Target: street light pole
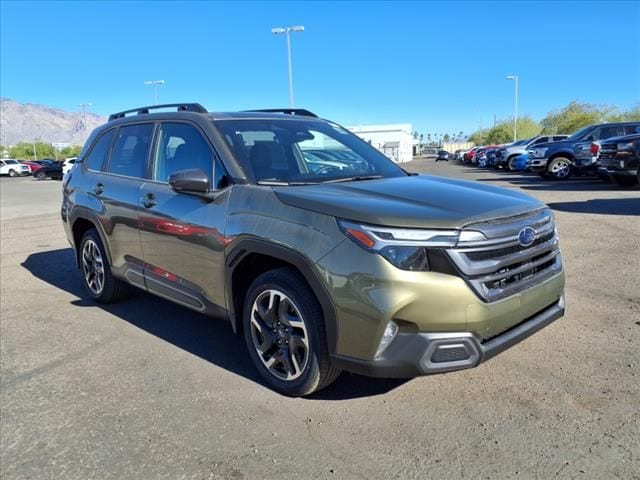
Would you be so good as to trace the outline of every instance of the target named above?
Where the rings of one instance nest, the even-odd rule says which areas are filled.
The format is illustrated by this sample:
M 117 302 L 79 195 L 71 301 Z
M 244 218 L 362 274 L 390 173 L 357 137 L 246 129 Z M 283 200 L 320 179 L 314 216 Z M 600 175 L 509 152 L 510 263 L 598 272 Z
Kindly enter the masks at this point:
M 160 85 L 164 85 L 166 81 L 162 80 L 151 80 L 147 81 L 144 81 L 144 84 L 152 87 L 154 99 L 154 105 L 157 105 L 157 86 Z
M 516 75 L 510 75 L 505 78 L 514 81 L 515 90 L 514 109 L 514 135 L 513 137 L 514 143 L 517 139 L 517 131 L 518 109 L 518 87 L 519 77 Z
M 88 131 L 86 119 L 86 108 L 92 106 L 92 104 L 90 103 L 82 103 L 78 105 L 82 108 L 83 118 L 83 125 L 85 136 L 85 143 L 88 137 Z
M 304 26 L 292 26 L 290 27 L 284 27 L 272 28 L 272 32 L 274 35 L 285 34 L 287 43 L 288 66 L 289 88 L 290 107 L 294 109 L 293 85 L 292 64 L 290 32 L 304 32 Z

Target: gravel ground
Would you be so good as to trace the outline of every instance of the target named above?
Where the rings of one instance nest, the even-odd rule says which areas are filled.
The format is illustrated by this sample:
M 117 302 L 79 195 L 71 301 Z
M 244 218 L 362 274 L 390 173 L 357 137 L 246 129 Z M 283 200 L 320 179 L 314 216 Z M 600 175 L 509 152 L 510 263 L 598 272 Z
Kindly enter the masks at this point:
M 480 170 L 455 164 L 418 160 L 406 165 L 409 170 L 468 179 L 522 190 L 548 203 L 556 212 L 567 273 L 567 316 L 477 369 L 404 381 L 371 379 L 346 373 L 331 387 L 308 399 L 287 399 L 263 387 L 251 365 L 242 342 L 226 325 L 140 292 L 126 302 L 104 308 L 87 301 L 59 220 L 60 182 L 36 182 L 30 179 L 0 179 L 1 281 L 0 477 L 4 479 L 312 479 L 539 478 L 640 479 L 640 308 L 639 279 L 640 189 L 624 190 L 589 179 L 576 179 L 566 183 L 547 183 L 534 176 Z

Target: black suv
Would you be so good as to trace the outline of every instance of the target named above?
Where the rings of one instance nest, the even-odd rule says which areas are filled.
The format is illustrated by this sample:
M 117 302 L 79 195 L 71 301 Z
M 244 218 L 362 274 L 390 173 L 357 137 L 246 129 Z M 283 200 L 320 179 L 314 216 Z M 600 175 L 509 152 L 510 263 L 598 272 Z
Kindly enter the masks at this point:
M 589 149 L 592 142 L 601 141 L 609 138 L 636 133 L 636 129 L 640 126 L 640 122 L 619 122 L 586 126 L 575 133 L 565 140 L 539 144 L 528 150 L 529 158 L 528 165 L 531 170 L 537 172 L 542 178 L 551 178 L 557 180 L 564 180 L 569 179 L 574 171 L 589 172 L 595 173 L 596 166 L 595 158 L 581 159 L 576 163 L 575 150 L 577 144 L 584 145 L 584 148 Z
M 636 134 L 620 137 L 612 138 L 602 143 L 600 150 L 599 158 L 597 163 L 599 176 L 612 178 L 619 186 L 630 187 L 640 184 L 640 134 Z

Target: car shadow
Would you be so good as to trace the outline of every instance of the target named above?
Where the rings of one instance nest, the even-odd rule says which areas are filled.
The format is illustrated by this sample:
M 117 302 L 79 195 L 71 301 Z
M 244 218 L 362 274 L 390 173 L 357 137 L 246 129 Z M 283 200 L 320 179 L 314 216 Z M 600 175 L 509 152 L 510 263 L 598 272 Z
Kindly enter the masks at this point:
M 33 275 L 55 287 L 70 293 L 79 298 L 70 303 L 78 307 L 98 307 L 127 322 L 204 360 L 266 387 L 249 359 L 242 336 L 235 334 L 226 322 L 213 319 L 132 287 L 130 297 L 120 302 L 108 305 L 101 305 L 88 299 L 79 273 L 75 266 L 74 254 L 71 248 L 31 253 L 21 265 Z M 343 400 L 384 394 L 408 381 L 371 378 L 344 372 L 332 385 L 306 398 L 318 400 Z
M 640 216 L 640 198 L 618 198 L 614 199 L 593 199 L 584 201 L 570 202 L 556 202 L 548 203 L 549 207 L 554 210 L 575 213 L 583 213 L 596 214 L 613 215 Z

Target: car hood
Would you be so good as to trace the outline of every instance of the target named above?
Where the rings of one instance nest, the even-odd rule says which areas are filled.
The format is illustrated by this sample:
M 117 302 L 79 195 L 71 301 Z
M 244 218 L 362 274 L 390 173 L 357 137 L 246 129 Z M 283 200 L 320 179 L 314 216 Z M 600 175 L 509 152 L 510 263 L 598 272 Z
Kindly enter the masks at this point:
M 472 223 L 519 215 L 541 208 L 545 205 L 534 198 L 509 189 L 490 186 L 477 182 L 471 182 L 439 177 L 418 175 L 365 181 L 301 186 L 274 187 L 275 192 L 282 203 L 336 217 L 369 224 L 400 227 L 431 228 L 461 228 Z

